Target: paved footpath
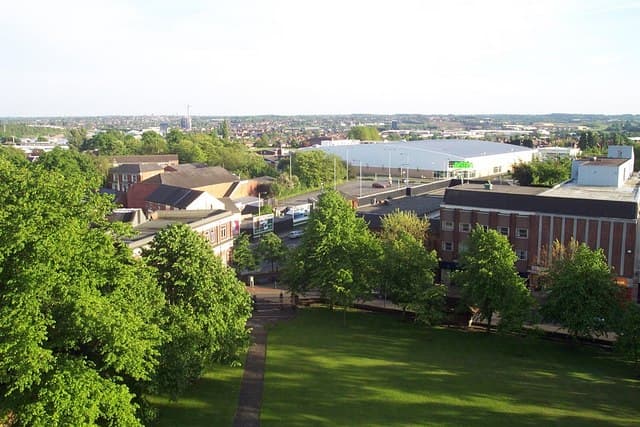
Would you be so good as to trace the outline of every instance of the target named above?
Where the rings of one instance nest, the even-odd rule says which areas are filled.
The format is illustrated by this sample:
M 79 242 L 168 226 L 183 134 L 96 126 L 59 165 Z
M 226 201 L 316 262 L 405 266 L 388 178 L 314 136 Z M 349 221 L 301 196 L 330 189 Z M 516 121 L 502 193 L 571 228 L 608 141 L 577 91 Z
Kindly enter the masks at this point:
M 289 295 L 285 292 L 278 289 L 263 287 L 248 288 L 255 299 L 255 307 L 252 318 L 248 321 L 248 326 L 252 328 L 251 342 L 246 359 L 240 389 L 239 399 L 233 425 L 235 427 L 255 427 L 260 426 L 260 414 L 263 397 L 263 387 L 267 345 L 267 325 L 280 321 L 291 319 L 295 313 L 289 303 Z M 283 298 L 279 299 L 282 291 Z

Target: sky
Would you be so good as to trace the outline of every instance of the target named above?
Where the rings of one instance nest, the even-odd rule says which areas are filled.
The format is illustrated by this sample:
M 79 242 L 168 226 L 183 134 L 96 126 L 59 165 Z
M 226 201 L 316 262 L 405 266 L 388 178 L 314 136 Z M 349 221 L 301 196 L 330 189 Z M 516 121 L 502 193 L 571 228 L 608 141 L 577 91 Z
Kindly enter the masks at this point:
M 321 0 L 168 0 L 21 0 L 4 2 L 0 10 L 0 116 L 184 115 L 188 103 L 192 114 L 222 116 L 276 114 L 286 115 L 375 113 L 458 114 L 542 114 L 549 113 L 640 114 L 640 0 L 494 0 L 472 1 L 448 0 Z

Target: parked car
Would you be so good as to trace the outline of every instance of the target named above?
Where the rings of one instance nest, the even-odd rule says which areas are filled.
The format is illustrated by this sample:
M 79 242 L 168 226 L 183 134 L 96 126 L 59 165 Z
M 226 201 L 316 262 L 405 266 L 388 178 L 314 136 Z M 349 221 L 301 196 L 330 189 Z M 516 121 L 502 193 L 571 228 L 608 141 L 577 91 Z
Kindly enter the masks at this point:
M 388 186 L 388 184 L 383 182 L 373 182 L 372 185 L 373 188 L 387 188 Z
M 303 236 L 304 232 L 303 230 L 293 230 L 287 234 L 290 239 L 294 239 L 299 238 Z

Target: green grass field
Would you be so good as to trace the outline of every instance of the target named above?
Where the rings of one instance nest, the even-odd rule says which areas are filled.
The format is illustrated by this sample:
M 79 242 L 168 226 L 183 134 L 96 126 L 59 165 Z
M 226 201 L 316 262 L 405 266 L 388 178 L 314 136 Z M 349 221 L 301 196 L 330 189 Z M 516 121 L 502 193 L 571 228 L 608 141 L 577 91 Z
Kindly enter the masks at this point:
M 262 422 L 262 426 L 401 426 L 424 425 L 465 426 L 579 426 L 640 425 L 640 383 L 630 366 L 615 360 L 611 353 L 597 349 L 552 342 L 531 337 L 520 337 L 442 329 L 430 329 L 423 326 L 405 323 L 385 315 L 356 312 L 347 313 L 347 327 L 342 326 L 342 312 L 332 313 L 323 308 L 299 310 L 299 316 L 292 321 L 276 325 L 269 331 Z
M 243 372 L 243 367 L 215 366 L 210 370 L 182 397 L 177 401 L 171 401 L 166 397 L 152 396 L 147 398 L 159 412 L 157 421 L 152 425 L 162 427 L 183 427 L 228 426 L 232 425 L 238 400 L 240 384 Z

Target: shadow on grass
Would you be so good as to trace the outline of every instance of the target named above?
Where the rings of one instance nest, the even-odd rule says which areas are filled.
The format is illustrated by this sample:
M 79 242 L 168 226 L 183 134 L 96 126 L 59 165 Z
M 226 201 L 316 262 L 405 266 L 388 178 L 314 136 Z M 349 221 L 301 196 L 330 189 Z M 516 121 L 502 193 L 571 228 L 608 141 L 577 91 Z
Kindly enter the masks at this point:
M 564 425 L 637 425 L 640 413 L 637 402 L 640 397 L 640 381 L 630 380 L 628 367 L 599 349 L 570 346 L 529 337 L 520 337 L 442 329 L 428 329 L 419 325 L 408 324 L 384 315 L 358 312 L 347 313 L 347 327 L 342 324 L 342 312 L 333 313 L 323 308 L 302 309 L 295 320 L 271 328 L 269 334 L 264 400 L 261 421 L 264 426 L 353 425 L 381 426 L 398 425 Z
M 160 427 L 179 426 L 191 427 L 202 426 L 228 426 L 232 425 L 237 403 L 243 368 L 215 365 L 205 373 L 203 377 L 194 383 L 192 387 L 178 401 L 172 401 L 162 396 L 148 396 L 148 399 L 158 411 L 158 417 L 152 425 Z

